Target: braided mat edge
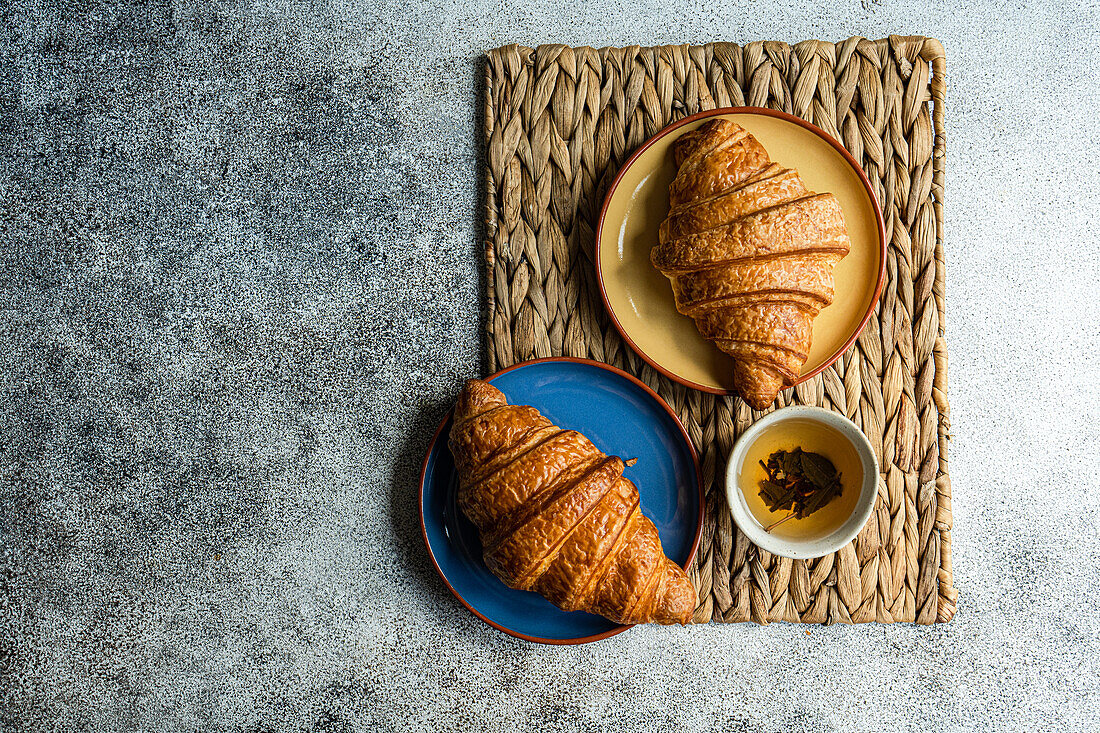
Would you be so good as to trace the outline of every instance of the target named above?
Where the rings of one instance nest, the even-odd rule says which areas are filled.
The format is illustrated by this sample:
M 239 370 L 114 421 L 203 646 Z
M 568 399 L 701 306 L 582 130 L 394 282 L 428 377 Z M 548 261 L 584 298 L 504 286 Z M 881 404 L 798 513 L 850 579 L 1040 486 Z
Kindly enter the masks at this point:
M 592 49 L 547 44 L 534 49 L 511 45 L 487 53 L 484 107 L 489 368 L 494 371 L 528 359 L 562 355 L 600 360 L 630 372 L 655 389 L 677 411 L 699 454 L 705 490 L 705 519 L 699 551 L 689 574 L 700 595 L 693 621 L 945 623 L 954 616 L 957 597 L 951 570 L 951 487 L 947 467 L 949 420 L 945 331 L 943 234 L 945 54 L 941 43 L 931 38 L 893 36 L 884 40 L 807 41 L 792 45 L 776 42 Z M 717 397 L 679 386 L 660 375 L 625 346 L 604 312 L 593 272 L 594 233 L 602 201 L 621 164 L 647 139 L 673 121 L 702 110 L 743 105 L 775 108 L 805 118 L 842 142 L 865 169 L 882 205 L 888 238 L 887 279 L 879 306 L 855 345 L 824 373 L 782 393 L 773 408 L 757 413 L 735 397 Z M 859 537 L 840 551 L 817 560 L 799 561 L 775 556 L 752 545 L 733 525 L 721 485 L 723 466 L 736 437 L 766 411 L 790 404 L 820 405 L 848 416 L 869 436 L 882 465 L 876 510 Z

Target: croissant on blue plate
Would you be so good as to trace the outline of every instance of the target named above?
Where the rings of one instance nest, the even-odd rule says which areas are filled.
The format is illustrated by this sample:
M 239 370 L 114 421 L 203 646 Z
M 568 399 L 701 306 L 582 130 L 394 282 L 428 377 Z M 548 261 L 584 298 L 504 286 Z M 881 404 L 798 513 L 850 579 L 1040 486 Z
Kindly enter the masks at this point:
M 457 401 L 449 442 L 459 477 L 457 506 L 478 528 L 487 567 L 509 587 L 537 592 L 565 611 L 582 610 L 601 615 L 617 623 L 688 623 L 696 604 L 696 592 L 683 570 L 664 555 L 655 525 L 640 512 L 638 488 L 623 476 L 623 459 L 604 454 L 579 432 L 557 427 L 532 406 L 509 405 L 503 394 L 485 381 L 469 380 Z

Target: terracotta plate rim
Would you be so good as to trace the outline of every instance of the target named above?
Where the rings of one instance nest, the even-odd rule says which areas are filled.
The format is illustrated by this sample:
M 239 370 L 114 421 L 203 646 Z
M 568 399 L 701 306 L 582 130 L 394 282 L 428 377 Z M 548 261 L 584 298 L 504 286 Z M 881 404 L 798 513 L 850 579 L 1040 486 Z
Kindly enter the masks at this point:
M 885 282 L 887 246 L 884 219 L 880 203 L 863 169 L 846 148 L 822 129 L 789 113 L 765 108 L 746 106 L 719 108 L 696 113 L 665 127 L 636 150 L 618 172 L 604 199 L 597 225 L 595 247 L 595 264 L 598 287 L 605 309 L 618 333 L 636 354 L 665 377 L 684 386 L 715 395 L 736 395 L 736 391 L 700 384 L 674 373 L 639 348 L 620 322 L 608 298 L 602 268 L 603 229 L 609 205 L 623 177 L 641 155 L 658 141 L 679 128 L 698 120 L 729 114 L 741 114 L 773 117 L 798 125 L 821 138 L 838 152 L 856 173 L 872 205 L 879 237 L 880 264 L 878 278 L 871 301 L 862 319 L 845 343 L 817 368 L 797 379 L 796 385 L 814 377 L 836 362 L 856 341 L 872 315 L 880 299 Z
M 588 636 L 566 639 L 536 637 L 516 631 L 494 621 L 475 609 L 452 585 L 440 567 L 428 538 L 424 509 L 424 491 L 429 461 L 446 426 L 453 416 L 453 408 L 444 415 L 430 442 L 421 465 L 418 494 L 419 516 L 422 538 L 433 566 L 445 585 L 458 601 L 477 617 L 492 627 L 509 635 L 526 641 L 550 645 L 577 645 L 609 638 L 632 628 L 634 624 L 617 626 L 606 631 Z M 696 557 L 701 540 L 705 508 L 705 497 L 702 480 L 702 473 L 697 453 L 691 439 L 679 418 L 663 398 L 641 380 L 618 368 L 602 362 L 574 357 L 547 357 L 520 362 L 485 377 L 484 381 L 491 382 L 499 376 L 517 369 L 539 363 L 554 362 L 577 363 L 606 370 L 626 379 L 640 387 L 653 398 L 659 406 L 667 412 L 678 429 L 691 456 L 696 475 L 696 486 L 698 493 L 698 508 L 694 538 L 687 558 L 682 566 L 686 573 Z

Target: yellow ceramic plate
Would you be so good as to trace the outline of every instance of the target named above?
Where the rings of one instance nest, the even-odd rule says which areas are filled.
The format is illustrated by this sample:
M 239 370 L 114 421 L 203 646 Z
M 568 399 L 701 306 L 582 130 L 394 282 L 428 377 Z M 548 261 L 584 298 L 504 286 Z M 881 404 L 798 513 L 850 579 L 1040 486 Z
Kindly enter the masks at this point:
M 840 202 L 851 241 L 851 251 L 835 268 L 834 302 L 815 318 L 812 346 L 799 381 L 812 377 L 836 360 L 856 339 L 871 314 L 881 292 L 885 271 L 885 236 L 881 209 L 863 171 L 847 151 L 825 132 L 793 116 L 772 110 L 747 107 L 719 109 L 694 115 L 664 129 L 640 148 L 621 170 L 607 196 L 597 231 L 597 273 L 603 299 L 618 330 L 639 355 L 667 377 L 693 388 L 720 394 L 732 393 L 730 357 L 700 335 L 691 319 L 676 312 L 670 282 L 651 265 L 649 255 L 658 240 L 658 227 L 669 211 L 668 188 L 675 174 L 670 147 L 678 137 L 717 115 L 737 122 L 757 138 L 775 162 L 797 170 L 811 191 L 834 193 Z

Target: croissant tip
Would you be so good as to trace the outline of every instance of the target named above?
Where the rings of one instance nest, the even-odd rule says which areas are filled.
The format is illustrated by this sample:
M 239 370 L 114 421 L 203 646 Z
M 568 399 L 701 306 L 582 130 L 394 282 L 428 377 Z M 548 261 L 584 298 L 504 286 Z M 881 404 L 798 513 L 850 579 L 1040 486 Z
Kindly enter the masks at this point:
M 759 411 L 767 409 L 775 400 L 776 395 L 766 396 L 768 395 L 743 395 L 744 401 L 753 409 Z
M 465 383 L 456 403 L 455 411 L 456 421 L 460 421 L 471 415 L 476 415 L 494 406 L 508 403 L 502 392 L 489 383 L 479 379 L 469 379 Z
M 502 394 L 499 390 L 488 382 L 475 378 L 470 378 L 464 383 L 463 392 L 477 393 L 479 392 L 491 394 Z

